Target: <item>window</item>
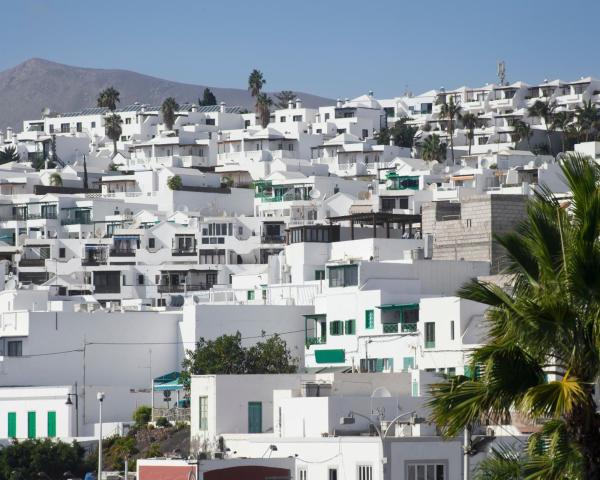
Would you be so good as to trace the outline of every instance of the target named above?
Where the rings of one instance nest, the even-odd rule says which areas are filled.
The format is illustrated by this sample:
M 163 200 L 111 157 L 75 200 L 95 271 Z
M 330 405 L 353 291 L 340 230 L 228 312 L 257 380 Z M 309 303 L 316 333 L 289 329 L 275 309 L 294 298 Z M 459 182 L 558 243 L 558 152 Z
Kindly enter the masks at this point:
M 91 128 L 95 128 L 96 127 L 96 123 L 97 122 L 93 121 L 91 123 Z
M 137 281 L 138 285 L 144 285 L 144 275 L 142 274 L 138 274 L 137 279 Z
M 150 249 L 154 249 L 155 247 L 155 238 L 149 238 L 148 241 L 148 248 Z
M 199 396 L 199 429 L 203 431 L 208 430 L 208 396 Z
M 282 123 L 286 121 L 286 117 L 285 116 L 281 116 L 280 118 L 280 122 Z
M 307 474 L 307 470 L 304 468 L 300 468 L 298 471 L 298 479 L 301 480 L 306 480 L 308 479 Z
M 7 433 L 7 437 L 10 438 L 16 438 L 16 422 L 17 424 L 16 412 L 8 412 L 7 425 L 8 426 Z
M 373 478 L 373 470 L 371 465 L 358 465 L 358 480 L 372 480 Z
M 450 323 L 450 339 L 453 340 L 455 339 L 455 322 L 452 320 Z
M 454 367 L 448 367 L 447 372 L 448 376 L 455 376 L 456 374 L 456 368 Z
M 59 258 L 65 258 L 66 254 L 66 249 L 67 248 L 61 247 L 59 249 Z
M 411 370 L 414 369 L 414 357 L 410 356 L 412 357 L 403 357 L 403 371 L 406 372 Z
M 369 373 L 378 372 L 393 372 L 393 358 L 369 358 L 367 359 L 360 359 L 360 370 L 362 373 L 371 372 Z
M 77 122 L 76 125 L 76 131 L 78 132 L 82 132 L 82 124 L 81 122 Z
M 48 412 L 47 413 L 47 437 L 52 438 L 56 437 L 56 412 L 54 411 L 50 411 Z
M 330 321 L 330 335 L 343 335 L 344 331 L 344 326 L 342 321 L 338 320 L 334 321 Z
M 412 385 L 412 397 L 419 397 L 419 385 L 417 380 L 413 380 Z
M 323 270 L 315 270 L 315 280 L 324 280 L 325 278 L 325 271 Z
M 49 126 L 49 133 L 54 133 L 55 129 L 54 131 L 54 126 L 55 125 L 51 124 Z
M 125 120 L 125 124 L 127 124 L 127 125 L 131 124 L 131 118 L 126 118 Z
M 61 129 L 61 133 L 69 133 L 70 129 L 70 127 L 69 123 L 61 123 L 60 127 Z
M 255 299 L 255 294 L 254 290 L 248 290 L 247 293 L 247 300 L 250 301 Z
M 248 402 L 248 433 L 262 433 L 262 402 Z
M 7 344 L 7 356 L 12 357 L 18 357 L 22 356 L 22 341 L 18 340 L 20 341 L 8 341 Z
M 395 207 L 395 198 L 387 198 L 383 197 L 381 200 L 381 207 L 382 211 L 387 212 L 391 212 Z
M 32 439 L 36 438 L 36 412 L 34 411 L 29 411 L 27 415 L 27 438 Z
M 446 471 L 446 464 L 442 463 L 411 463 L 413 462 L 407 464 L 406 475 L 407 480 L 447 480 Z
M 368 329 L 373 329 L 374 327 L 374 310 L 366 310 L 365 313 L 365 328 Z
M 338 473 L 337 468 L 329 468 L 328 471 L 328 480 L 338 480 Z
M 302 122 L 303 120 L 303 119 L 302 115 L 294 115 L 293 117 L 293 121 L 296 122 Z
M 329 287 L 340 287 L 353 286 L 358 285 L 358 265 L 345 265 L 343 266 L 329 267 Z
M 435 348 L 435 323 L 433 322 L 425 322 L 424 326 L 425 330 L 425 348 Z
M 368 129 L 362 129 L 362 138 L 367 138 L 368 136 Z
M 356 322 L 354 319 L 350 319 L 345 321 L 345 334 L 348 335 L 354 335 L 356 332 Z

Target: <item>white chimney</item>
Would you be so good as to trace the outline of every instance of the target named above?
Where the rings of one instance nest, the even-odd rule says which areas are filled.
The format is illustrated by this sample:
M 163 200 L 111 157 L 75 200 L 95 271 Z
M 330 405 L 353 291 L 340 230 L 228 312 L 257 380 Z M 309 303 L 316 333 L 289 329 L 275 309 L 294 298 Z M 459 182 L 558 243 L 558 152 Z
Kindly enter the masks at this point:
M 289 99 L 288 102 L 288 109 L 293 109 L 294 107 L 294 103 L 292 99 Z
M 13 131 L 12 127 L 7 127 L 6 130 L 6 142 L 8 143 L 12 142 L 13 138 Z
M 225 102 L 221 102 L 220 105 L 220 111 L 221 113 L 225 113 L 226 109 L 226 104 Z
M 144 113 L 146 110 L 146 105 L 144 104 L 142 104 L 140 110 L 140 112 Z
M 192 104 L 191 107 L 191 112 L 197 112 L 198 110 L 198 106 L 196 104 Z
M 5 136 L 4 137 L 4 132 L 0 131 L 0 145 L 4 144 L 4 140 Z
M 341 108 L 343 104 L 342 100 L 339 97 L 336 102 L 336 106 L 339 108 Z
M 301 109 L 302 107 L 302 103 L 301 99 L 297 98 L 296 97 L 295 104 L 296 109 Z

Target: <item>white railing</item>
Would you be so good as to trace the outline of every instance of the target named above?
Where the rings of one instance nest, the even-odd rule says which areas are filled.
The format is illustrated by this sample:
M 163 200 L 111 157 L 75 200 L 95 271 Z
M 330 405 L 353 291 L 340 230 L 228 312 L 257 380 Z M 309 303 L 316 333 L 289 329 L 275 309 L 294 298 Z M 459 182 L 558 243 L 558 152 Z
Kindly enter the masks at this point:
M 7 312 L 0 314 L 0 337 L 23 336 L 28 336 L 29 332 L 29 313 L 26 311 L 16 311 L 14 312 Z
M 308 284 L 285 284 L 273 285 L 260 289 L 254 290 L 254 299 L 248 299 L 248 289 L 213 289 L 201 292 L 194 292 L 193 297 L 194 301 L 198 303 L 211 303 L 234 304 L 257 305 L 313 305 L 316 296 L 322 292 L 322 286 L 320 282 L 315 282 Z

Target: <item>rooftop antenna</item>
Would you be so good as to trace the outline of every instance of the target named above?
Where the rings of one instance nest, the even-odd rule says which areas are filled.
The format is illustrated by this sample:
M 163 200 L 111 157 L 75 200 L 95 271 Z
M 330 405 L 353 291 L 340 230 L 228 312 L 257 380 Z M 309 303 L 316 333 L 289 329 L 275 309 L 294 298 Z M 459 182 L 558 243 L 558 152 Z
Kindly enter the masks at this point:
M 506 77 L 506 65 L 504 60 L 498 62 L 497 69 L 498 78 L 501 86 L 502 86 L 506 85 L 505 81 Z

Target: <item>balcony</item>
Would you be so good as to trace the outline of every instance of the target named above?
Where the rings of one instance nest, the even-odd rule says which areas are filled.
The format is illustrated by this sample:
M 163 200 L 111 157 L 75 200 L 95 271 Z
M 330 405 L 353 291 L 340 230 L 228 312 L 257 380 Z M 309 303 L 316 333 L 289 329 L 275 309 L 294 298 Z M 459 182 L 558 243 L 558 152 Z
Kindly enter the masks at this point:
M 198 252 L 197 253 L 197 249 L 179 249 L 175 248 L 177 249 L 172 249 L 172 255 L 175 256 L 196 256 Z
M 115 257 L 130 257 L 135 256 L 136 252 L 136 250 L 132 249 L 121 249 L 111 248 L 110 251 L 110 256 Z
M 100 265 L 108 263 L 107 262 L 107 258 L 103 255 L 87 255 L 81 259 L 81 262 L 82 266 L 96 266 Z
M 21 258 L 19 262 L 19 266 L 22 267 L 44 267 L 45 265 L 45 259 L 43 258 Z
M 81 218 L 65 218 L 61 220 L 61 225 L 65 226 L 68 225 L 74 225 L 78 224 L 83 225 L 91 224 L 93 223 L 90 217 L 83 217 Z
M 321 345 L 326 343 L 326 337 L 307 337 L 305 342 L 306 344 L 307 349 L 308 348 L 312 345 Z
M 417 323 L 388 323 L 383 325 L 383 333 L 417 333 Z
M 186 285 L 182 284 L 174 285 L 157 285 L 157 289 L 158 293 L 183 293 L 193 291 L 203 291 L 208 290 L 212 288 L 212 284 L 204 283 L 198 284 L 192 284 Z
M 262 243 L 274 244 L 281 243 L 285 243 L 285 236 L 283 235 L 263 235 L 261 238 Z

